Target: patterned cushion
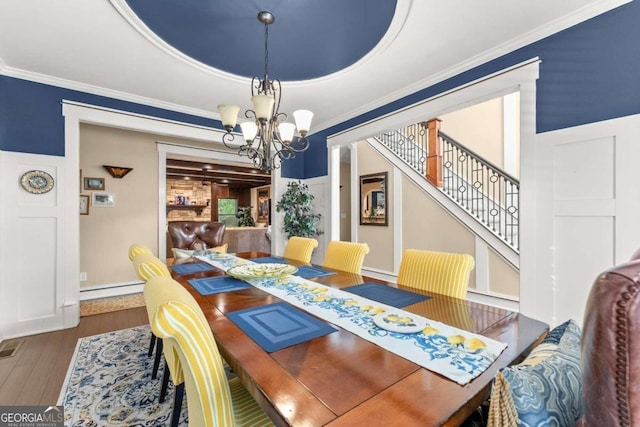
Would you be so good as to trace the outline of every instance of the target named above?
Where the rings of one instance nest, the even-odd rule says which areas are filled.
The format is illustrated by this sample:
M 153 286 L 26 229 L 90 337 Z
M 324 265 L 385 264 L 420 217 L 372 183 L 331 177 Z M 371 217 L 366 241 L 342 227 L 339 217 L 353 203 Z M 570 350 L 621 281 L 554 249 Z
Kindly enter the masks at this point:
M 582 413 L 582 389 L 580 365 L 580 328 L 572 319 L 553 329 L 540 345 L 536 347 L 521 364 L 502 369 L 497 375 L 492 390 L 488 426 L 496 426 L 573 426 Z
M 191 250 L 176 248 L 172 248 L 173 253 L 175 258 L 188 258 L 193 256 L 196 251 L 195 250 Z M 228 244 L 226 243 L 223 245 L 212 248 L 210 248 L 205 251 L 200 251 L 200 254 L 212 252 L 227 254 Z

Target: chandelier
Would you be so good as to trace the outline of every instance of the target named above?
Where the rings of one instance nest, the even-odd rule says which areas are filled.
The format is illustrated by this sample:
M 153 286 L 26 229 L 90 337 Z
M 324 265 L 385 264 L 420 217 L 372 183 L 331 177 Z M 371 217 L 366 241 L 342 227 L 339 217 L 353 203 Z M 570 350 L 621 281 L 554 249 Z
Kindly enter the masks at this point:
M 264 171 L 271 171 L 280 167 L 282 161 L 294 157 L 296 153 L 305 151 L 309 146 L 309 141 L 306 136 L 310 128 L 313 112 L 306 110 L 298 110 L 293 112 L 295 124 L 287 122 L 287 114 L 279 112 L 281 96 L 281 85 L 278 79 L 270 80 L 268 74 L 268 28 L 275 20 L 274 14 L 262 10 L 256 18 L 265 26 L 264 61 L 264 74 L 263 78 L 253 77 L 251 84 L 251 101 L 254 109 L 245 111 L 245 117 L 250 121 L 240 122 L 244 143 L 239 147 L 227 144 L 236 138 L 232 132 L 237 124 L 239 105 L 225 104 L 218 105 L 222 123 L 227 132 L 223 136 L 222 141 L 227 148 L 238 149 L 239 156 L 245 156 L 251 159 L 256 167 Z M 297 128 L 300 137 L 293 137 Z

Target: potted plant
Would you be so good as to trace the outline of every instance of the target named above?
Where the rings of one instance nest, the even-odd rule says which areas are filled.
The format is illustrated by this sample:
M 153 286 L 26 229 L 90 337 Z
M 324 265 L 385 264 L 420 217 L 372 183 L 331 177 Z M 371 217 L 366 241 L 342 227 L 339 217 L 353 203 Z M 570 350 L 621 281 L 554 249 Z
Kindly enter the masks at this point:
M 238 218 L 238 227 L 255 227 L 256 225 L 254 218 L 251 214 L 252 206 L 247 207 L 239 207 L 235 217 Z
M 313 213 L 312 208 L 312 202 L 314 197 L 309 191 L 308 186 L 300 181 L 297 182 L 293 181 L 287 185 L 287 189 L 279 200 L 276 205 L 276 212 L 284 211 L 284 230 L 288 238 L 295 236 L 302 237 L 314 237 L 323 233 L 317 227 L 317 222 L 321 219 L 321 214 Z

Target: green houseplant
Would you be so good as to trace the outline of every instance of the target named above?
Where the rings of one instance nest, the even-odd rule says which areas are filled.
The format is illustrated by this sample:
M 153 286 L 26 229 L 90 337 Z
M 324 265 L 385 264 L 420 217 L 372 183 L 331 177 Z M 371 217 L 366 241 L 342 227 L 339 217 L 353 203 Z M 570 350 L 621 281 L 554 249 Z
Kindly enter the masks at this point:
M 284 230 L 288 238 L 295 236 L 302 237 L 314 237 L 323 233 L 317 227 L 317 222 L 321 219 L 321 214 L 312 213 L 312 202 L 314 197 L 309 191 L 308 186 L 300 181 L 292 181 L 287 185 L 287 189 L 279 200 L 276 205 L 276 212 L 284 211 Z
M 236 216 L 238 219 L 238 227 L 255 227 L 256 225 L 254 218 L 251 214 L 252 206 L 246 207 L 239 207 Z

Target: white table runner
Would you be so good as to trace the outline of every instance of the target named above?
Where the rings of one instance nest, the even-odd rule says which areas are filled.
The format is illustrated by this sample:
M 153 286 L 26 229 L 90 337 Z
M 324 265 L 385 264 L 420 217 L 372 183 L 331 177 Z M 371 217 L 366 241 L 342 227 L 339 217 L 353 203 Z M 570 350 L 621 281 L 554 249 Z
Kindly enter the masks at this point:
M 485 371 L 508 345 L 495 340 L 419 316 L 415 314 L 338 289 L 296 276 L 287 276 L 279 279 L 267 278 L 245 279 L 248 283 L 289 303 L 357 335 L 387 350 L 411 361 L 427 369 L 440 374 L 460 384 L 464 385 Z M 372 319 L 375 315 L 387 312 L 422 320 L 427 324 L 420 332 L 408 334 L 388 331 L 375 325 Z M 197 258 L 225 271 L 234 266 L 253 262 L 226 253 L 225 255 L 198 256 Z

